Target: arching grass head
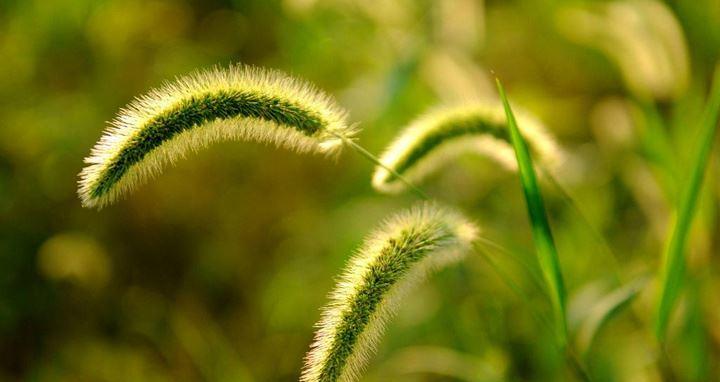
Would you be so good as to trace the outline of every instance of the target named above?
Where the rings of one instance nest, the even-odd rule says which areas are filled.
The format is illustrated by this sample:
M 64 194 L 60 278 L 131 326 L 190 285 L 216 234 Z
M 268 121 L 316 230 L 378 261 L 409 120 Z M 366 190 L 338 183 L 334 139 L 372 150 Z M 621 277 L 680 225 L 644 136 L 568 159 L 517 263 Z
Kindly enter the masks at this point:
M 569 2 L 558 8 L 555 18 L 559 32 L 572 41 L 601 51 L 617 66 L 627 87 L 635 97 L 646 100 L 660 100 L 667 101 L 676 99 L 684 94 L 688 87 L 691 73 L 690 52 L 683 30 L 683 26 L 675 14 L 672 5 L 656 0 L 612 0 L 596 2 Z
M 315 340 L 307 357 L 301 380 L 307 382 L 353 381 L 357 379 L 380 336 L 384 324 L 392 315 L 408 288 L 418 282 L 430 271 L 460 259 L 477 235 L 477 227 L 458 214 L 430 204 L 423 204 L 413 209 L 394 216 L 368 237 L 366 242 L 351 260 L 342 277 L 331 296 L 331 301 L 325 309 L 316 334 Z
M 462 105 L 438 107 L 421 116 L 409 124 L 386 150 L 380 160 L 384 164 L 413 182 L 418 182 L 431 173 L 463 153 L 474 152 L 493 158 L 507 169 L 516 170 L 517 166 L 506 123 L 506 118 L 501 103 L 476 103 Z M 519 124 L 530 145 L 543 163 L 552 164 L 558 161 L 560 150 L 538 121 L 524 112 L 518 115 Z M 373 187 L 380 192 L 396 193 L 405 190 L 405 185 L 386 169 L 379 166 L 375 169 L 372 181 Z
M 346 113 L 332 99 L 309 84 L 275 71 L 241 65 L 198 72 L 175 80 L 136 99 L 118 113 L 84 162 L 89 165 L 80 172 L 79 195 L 85 207 L 101 207 L 112 202 L 147 178 L 160 172 L 164 165 L 181 157 L 190 150 L 195 150 L 213 142 L 223 140 L 250 140 L 271 143 L 301 152 L 333 152 L 341 146 L 343 139 L 353 136 L 353 129 L 346 123 Z

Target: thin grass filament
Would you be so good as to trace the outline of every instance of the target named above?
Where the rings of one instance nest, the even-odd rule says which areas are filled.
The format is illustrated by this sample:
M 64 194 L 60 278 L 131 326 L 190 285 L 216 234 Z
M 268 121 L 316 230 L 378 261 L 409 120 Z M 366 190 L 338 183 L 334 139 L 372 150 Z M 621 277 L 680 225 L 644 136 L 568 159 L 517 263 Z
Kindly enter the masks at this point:
M 429 200 L 430 198 L 427 193 L 402 175 L 398 173 L 392 168 L 387 166 L 377 157 L 362 146 L 351 139 L 343 138 L 346 143 L 357 152 L 377 166 L 382 168 L 393 176 L 406 187 L 410 189 L 422 200 Z
M 493 270 L 497 275 L 518 297 L 522 299 L 524 304 L 527 306 L 530 313 L 537 322 L 543 326 L 543 329 L 549 330 L 553 330 L 553 322 L 540 312 L 532 308 L 532 301 L 530 297 L 513 279 L 493 258 L 487 249 L 482 247 L 482 244 L 486 244 L 487 246 L 497 250 L 497 248 L 493 245 L 488 245 L 484 242 L 478 239 L 474 245 L 476 251 L 482 258 Z M 542 287 L 542 285 L 532 285 L 537 286 Z M 531 277 L 534 282 L 536 280 Z
M 690 164 L 690 171 L 687 181 L 684 185 L 677 209 L 672 222 L 671 231 L 664 250 L 660 272 L 660 296 L 656 307 L 655 328 L 655 335 L 659 341 L 664 342 L 668 323 L 683 282 L 685 263 L 685 249 L 694 217 L 706 170 L 720 119 L 720 65 L 717 65 L 711 87 L 710 94 L 701 124 L 699 134 Z
M 380 338 L 385 323 L 395 312 L 403 297 L 413 285 L 419 282 L 431 271 L 456 262 L 461 259 L 477 235 L 477 227 L 457 213 L 439 207 L 430 203 L 423 203 L 410 210 L 393 216 L 367 238 L 364 244 L 351 260 L 330 297 L 331 301 L 324 309 L 312 346 L 307 356 L 301 379 L 306 382 L 354 381 L 358 379 L 367 361 Z
M 600 246 L 602 251 L 611 262 L 612 274 L 616 282 L 621 283 L 624 281 L 618 256 L 611 247 L 606 238 L 593 224 L 580 207 L 566 187 L 561 184 L 556 177 L 552 174 L 551 170 L 543 166 L 539 166 L 543 179 L 549 182 L 559 193 L 566 203 L 571 206 L 596 242 Z

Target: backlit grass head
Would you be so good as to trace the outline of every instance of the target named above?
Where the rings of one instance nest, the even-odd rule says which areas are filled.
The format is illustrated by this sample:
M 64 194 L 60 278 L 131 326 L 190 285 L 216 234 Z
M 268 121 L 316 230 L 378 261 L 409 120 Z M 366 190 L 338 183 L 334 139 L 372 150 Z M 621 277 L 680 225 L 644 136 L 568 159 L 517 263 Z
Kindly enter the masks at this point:
M 428 272 L 460 259 L 478 233 L 476 227 L 460 215 L 437 207 L 431 204 L 423 204 L 409 211 L 394 216 L 368 237 L 365 243 L 352 259 L 331 296 L 331 301 L 325 309 L 316 334 L 315 340 L 307 357 L 301 380 L 307 382 L 351 381 L 357 379 L 367 359 L 374 350 L 385 323 L 393 314 L 404 295 L 412 285 L 420 281 Z
M 672 100 L 682 95 L 687 88 L 690 77 L 689 51 L 680 21 L 674 15 L 672 7 L 656 0 L 615 0 L 598 2 L 573 2 L 561 8 L 556 16 L 559 31 L 572 41 L 601 51 L 616 64 L 629 90 L 636 96 L 643 99 Z
M 417 182 L 461 154 L 468 152 L 476 152 L 494 159 L 507 169 L 516 170 L 517 166 L 506 123 L 506 118 L 501 104 L 479 103 L 469 103 L 464 105 L 439 107 L 419 117 L 403 130 L 381 157 L 381 162 L 413 182 Z M 541 163 L 552 164 L 558 162 L 561 152 L 557 145 L 545 131 L 541 123 L 526 113 L 519 113 L 517 119 L 521 130 Z M 395 193 L 405 190 L 405 185 L 384 168 L 377 166 L 372 180 L 373 188 L 383 192 Z
M 149 177 L 158 174 L 165 164 L 174 162 L 190 150 L 195 150 L 220 140 L 250 140 L 271 143 L 301 152 L 315 152 L 328 153 L 336 151 L 342 144 L 343 139 L 352 137 L 353 129 L 346 123 L 346 113 L 328 96 L 309 84 L 275 71 L 241 65 L 225 69 L 217 68 L 192 74 L 175 80 L 136 99 L 118 113 L 85 161 L 89 165 L 80 172 L 79 195 L 85 207 L 101 207 L 112 202 Z

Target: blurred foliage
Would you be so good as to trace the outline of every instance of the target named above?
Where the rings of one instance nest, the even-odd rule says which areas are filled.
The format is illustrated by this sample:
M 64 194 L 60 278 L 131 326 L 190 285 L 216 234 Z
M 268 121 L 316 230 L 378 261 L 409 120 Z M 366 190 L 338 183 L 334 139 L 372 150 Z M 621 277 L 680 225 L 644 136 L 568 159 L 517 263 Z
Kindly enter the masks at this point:
M 720 56 L 720 3 L 716 0 L 617 0 L 613 1 L 531 0 L 362 1 L 358 0 L 187 0 L 3 0 L 0 7 L 0 380 L 75 381 L 256 381 L 296 380 L 325 296 L 350 253 L 377 222 L 414 198 L 376 195 L 370 188 L 371 164 L 348 150 L 336 161 L 306 157 L 252 143 L 222 143 L 193 156 L 120 203 L 100 211 L 82 209 L 74 191 L 83 159 L 119 106 L 166 80 L 202 67 L 239 62 L 281 69 L 313 82 L 336 96 L 363 129 L 359 140 L 374 153 L 382 150 L 403 124 L 433 105 L 471 98 L 493 98 L 492 73 L 504 79 L 512 99 L 540 117 L 571 155 L 558 178 L 574 197 L 581 213 L 550 185 L 543 186 L 571 301 L 593 283 L 614 283 L 657 270 L 668 221 L 696 133 L 711 70 Z M 441 201 L 461 207 L 483 227 L 485 236 L 508 247 L 511 253 L 495 252 L 491 255 L 530 298 L 521 299 L 480 256 L 442 272 L 412 294 L 391 326 L 368 370 L 368 381 L 403 380 L 426 381 L 567 380 L 574 377 L 552 344 L 552 335 L 531 312 L 549 313 L 547 298 L 533 280 L 537 268 L 518 179 L 489 161 L 468 155 L 423 185 Z M 718 380 L 720 369 L 719 252 L 720 160 L 714 155 L 689 249 L 688 277 L 664 357 L 648 330 L 657 286 L 652 283 L 597 335 L 588 366 L 598 380 L 656 381 L 673 373 L 678 380 Z M 591 311 L 595 299 L 584 295 L 572 308 Z M 606 238 L 617 260 L 613 260 L 587 222 Z

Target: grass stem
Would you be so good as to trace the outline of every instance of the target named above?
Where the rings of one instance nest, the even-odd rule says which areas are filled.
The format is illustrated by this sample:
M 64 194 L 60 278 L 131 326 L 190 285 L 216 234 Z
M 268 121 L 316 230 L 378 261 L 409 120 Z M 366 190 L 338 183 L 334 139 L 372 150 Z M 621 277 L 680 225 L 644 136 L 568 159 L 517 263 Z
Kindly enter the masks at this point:
M 672 221 L 672 230 L 665 248 L 660 274 L 660 298 L 658 302 L 655 323 L 655 335 L 660 342 L 664 342 L 669 319 L 681 288 L 685 264 L 685 249 L 697 208 L 697 203 L 702 186 L 705 171 L 714 140 L 720 114 L 720 64 L 716 70 L 708 101 L 700 127 L 700 131 L 690 166 L 690 173 L 681 195 L 677 209 Z
M 419 197 L 424 200 L 429 200 L 430 198 L 424 191 L 415 185 L 393 169 L 380 161 L 379 158 L 360 145 L 350 138 L 344 136 L 338 135 L 338 137 L 360 154 L 376 165 L 381 167 L 389 172 L 412 190 Z
M 613 272 L 614 281 L 620 285 L 624 283 L 620 265 L 618 258 L 606 239 L 594 226 L 587 217 L 568 190 L 557 180 L 547 167 L 543 166 L 538 166 L 542 174 L 559 193 L 566 203 L 568 203 L 589 231 L 594 240 L 601 246 L 602 250 L 610 261 Z

